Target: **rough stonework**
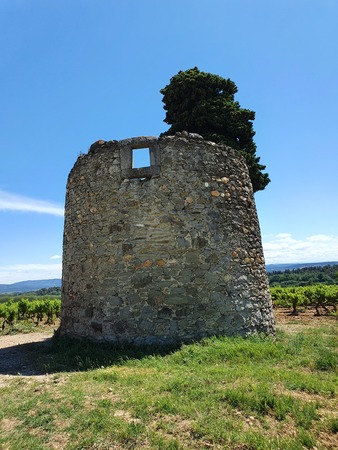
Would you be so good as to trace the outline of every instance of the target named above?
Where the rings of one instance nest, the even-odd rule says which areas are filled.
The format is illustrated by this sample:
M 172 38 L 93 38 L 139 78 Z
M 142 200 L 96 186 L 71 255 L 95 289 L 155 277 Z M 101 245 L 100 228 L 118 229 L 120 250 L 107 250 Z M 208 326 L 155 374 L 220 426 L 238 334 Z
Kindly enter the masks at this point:
M 69 176 L 67 190 L 64 237 L 61 335 L 120 343 L 145 344 L 166 344 L 186 342 L 212 335 L 249 335 L 256 332 L 274 333 L 274 320 L 263 256 L 260 232 L 250 179 L 244 159 L 231 148 L 206 141 L 199 135 L 184 132 L 161 138 L 141 137 L 117 141 L 99 141 L 92 145 L 88 153 L 79 157 Z M 139 169 L 132 169 L 132 149 L 149 148 L 151 166 Z

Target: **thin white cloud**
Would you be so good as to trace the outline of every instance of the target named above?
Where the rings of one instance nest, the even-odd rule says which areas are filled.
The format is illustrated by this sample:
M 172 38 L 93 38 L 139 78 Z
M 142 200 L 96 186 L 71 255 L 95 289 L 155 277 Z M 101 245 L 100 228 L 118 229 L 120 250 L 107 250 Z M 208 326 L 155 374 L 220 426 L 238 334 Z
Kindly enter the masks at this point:
M 292 235 L 288 233 L 280 233 L 276 235 L 276 238 L 284 240 L 288 240 L 292 239 Z
M 58 216 L 64 216 L 64 209 L 59 205 L 53 203 L 30 198 L 10 193 L 0 190 L 0 210 L 7 211 L 33 212 Z
M 0 266 L 0 284 L 10 284 L 21 281 L 34 280 L 39 280 L 57 278 L 61 278 L 62 268 L 62 264 L 15 264 L 17 265 Z
M 61 259 L 63 257 L 60 255 L 56 255 L 58 254 L 51 256 L 50 259 L 53 260 Z
M 331 236 L 327 235 L 314 235 L 307 238 L 307 240 L 311 242 L 326 242 L 334 240 L 335 239 Z
M 291 234 L 287 233 L 280 233 L 276 235 L 263 236 L 263 246 L 265 258 L 267 264 L 282 263 L 325 262 L 338 261 L 338 236 L 323 235 L 323 234 L 314 235 L 298 240 L 293 238 Z

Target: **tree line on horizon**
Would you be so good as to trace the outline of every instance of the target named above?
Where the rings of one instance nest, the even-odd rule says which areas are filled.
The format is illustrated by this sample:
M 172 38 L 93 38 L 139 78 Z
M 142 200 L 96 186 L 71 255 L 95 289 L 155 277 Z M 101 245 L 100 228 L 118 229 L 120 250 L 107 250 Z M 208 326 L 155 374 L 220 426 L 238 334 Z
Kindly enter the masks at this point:
M 270 286 L 279 286 L 283 287 L 292 286 L 309 286 L 318 284 L 329 285 L 338 285 L 338 265 L 327 265 L 325 266 L 319 266 L 291 269 L 287 269 L 283 271 L 274 271 L 268 273 L 269 282 Z

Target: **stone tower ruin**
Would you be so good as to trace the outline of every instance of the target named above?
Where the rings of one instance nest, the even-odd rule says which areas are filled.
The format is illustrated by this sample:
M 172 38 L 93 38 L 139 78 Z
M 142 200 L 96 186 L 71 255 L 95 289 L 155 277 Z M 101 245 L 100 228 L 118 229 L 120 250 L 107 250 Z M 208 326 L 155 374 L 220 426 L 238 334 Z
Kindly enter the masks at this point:
M 231 148 L 206 141 L 199 135 L 184 132 L 160 138 L 141 137 L 116 141 L 99 141 L 92 145 L 88 153 L 79 157 L 68 178 L 64 232 L 61 335 L 116 343 L 145 344 L 173 344 L 195 340 L 212 335 L 249 335 L 256 332 L 274 333 L 274 321 L 262 249 L 260 231 L 249 174 L 243 157 Z M 142 168 L 132 168 L 132 154 L 140 148 L 149 148 L 150 166 Z

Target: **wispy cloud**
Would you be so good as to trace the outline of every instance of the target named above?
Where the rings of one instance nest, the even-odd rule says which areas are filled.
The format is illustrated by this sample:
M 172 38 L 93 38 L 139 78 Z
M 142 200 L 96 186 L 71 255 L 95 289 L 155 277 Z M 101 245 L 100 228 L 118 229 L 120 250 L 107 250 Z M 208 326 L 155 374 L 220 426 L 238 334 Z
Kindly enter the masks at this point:
M 263 245 L 266 263 L 268 264 L 279 263 L 315 262 L 338 261 L 338 236 L 333 236 L 320 234 L 307 237 L 304 239 L 294 239 L 290 233 L 280 233 L 276 235 L 263 236 Z
M 34 280 L 39 280 L 55 278 L 61 278 L 62 266 L 61 264 L 15 264 L 17 265 L 0 266 L 0 284 L 10 284 L 21 281 Z
M 57 260 L 62 258 L 62 256 L 60 255 L 56 255 L 58 254 L 51 256 L 50 259 L 53 260 Z
M 30 198 L 10 193 L 0 190 L 0 210 L 7 211 L 12 211 L 33 212 L 58 216 L 64 216 L 64 210 L 62 206 L 53 203 Z

